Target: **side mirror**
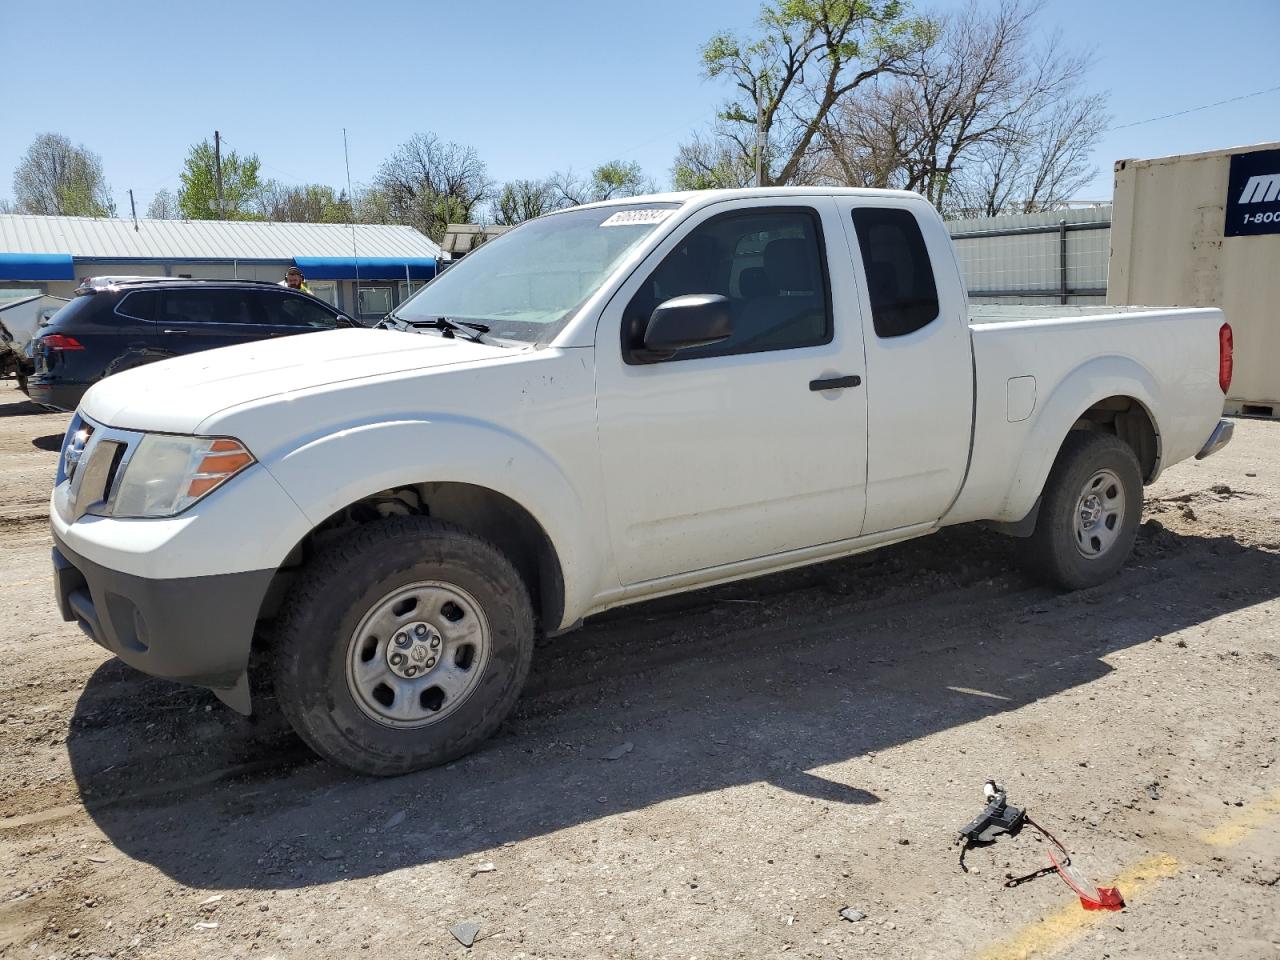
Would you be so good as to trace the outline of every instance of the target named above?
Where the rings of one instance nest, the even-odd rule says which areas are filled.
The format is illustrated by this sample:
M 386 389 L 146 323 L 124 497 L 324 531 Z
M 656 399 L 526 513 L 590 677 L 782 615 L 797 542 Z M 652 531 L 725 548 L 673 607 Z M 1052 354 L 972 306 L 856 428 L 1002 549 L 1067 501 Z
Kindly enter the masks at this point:
M 693 294 L 672 298 L 658 305 L 650 316 L 644 336 L 644 350 L 638 359 L 651 361 L 667 359 L 680 350 L 722 342 L 733 334 L 729 301 L 725 296 L 710 294 Z
M 353 320 L 345 315 L 339 314 L 336 319 L 336 328 L 349 328 L 359 326 Z

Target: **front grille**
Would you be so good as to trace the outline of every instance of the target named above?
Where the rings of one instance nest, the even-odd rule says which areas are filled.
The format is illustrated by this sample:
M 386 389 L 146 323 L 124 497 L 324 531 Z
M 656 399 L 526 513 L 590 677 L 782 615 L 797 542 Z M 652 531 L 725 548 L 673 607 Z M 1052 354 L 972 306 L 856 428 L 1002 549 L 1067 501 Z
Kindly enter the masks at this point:
M 77 519 L 92 508 L 104 503 L 108 498 L 122 458 L 127 448 L 125 442 L 103 439 L 88 448 L 89 452 L 77 471 L 78 479 L 73 477 L 72 517 Z
M 104 514 L 127 467 L 130 456 L 137 449 L 143 435 L 139 432 L 122 430 L 98 424 L 77 413 L 72 420 L 59 461 L 57 481 L 55 485 L 54 507 L 65 522 L 72 523 L 87 513 Z
M 75 414 L 64 438 L 59 464 L 57 482 L 67 479 L 73 478 L 94 431 L 94 426 Z

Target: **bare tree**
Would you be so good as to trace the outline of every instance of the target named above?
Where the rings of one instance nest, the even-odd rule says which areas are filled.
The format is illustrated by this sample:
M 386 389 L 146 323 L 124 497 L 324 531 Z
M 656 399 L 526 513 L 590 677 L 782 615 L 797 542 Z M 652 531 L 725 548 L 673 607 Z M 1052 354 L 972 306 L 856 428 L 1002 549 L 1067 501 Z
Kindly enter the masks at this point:
M 656 185 L 652 179 L 645 175 L 637 163 L 613 160 L 599 165 L 592 170 L 589 176 L 579 176 L 570 169 L 552 174 L 549 181 L 556 203 L 559 207 L 574 206 L 617 198 L 635 196 L 656 191 Z
M 824 125 L 822 143 L 827 177 L 838 182 L 858 186 L 898 187 L 920 191 L 943 211 L 1039 209 L 1059 203 L 1093 175 L 1088 158 L 1106 124 L 1105 97 L 1079 93 L 1091 63 L 1089 55 L 1064 49 L 1057 34 L 1035 47 L 1034 28 L 1044 0 L 1002 0 L 993 11 L 971 2 L 963 11 L 931 20 L 924 43 L 904 60 L 903 69 L 890 78 L 883 77 L 837 105 Z
M 148 207 L 146 216 L 151 219 L 169 220 L 178 219 L 180 214 L 176 199 L 171 191 L 166 188 L 161 188 L 153 196 Z
M 754 184 L 755 176 L 750 160 L 731 144 L 728 134 L 705 136 L 696 133 L 689 142 L 681 145 L 672 169 L 672 182 L 677 190 L 689 190 L 744 187 Z
M 836 104 L 873 78 L 898 70 L 907 54 L 918 45 L 923 22 L 906 17 L 898 0 L 772 0 L 764 4 L 759 20 L 760 34 L 749 42 L 729 33 L 716 34 L 702 49 L 703 69 L 709 79 L 725 78 L 734 86 L 734 96 L 719 114 L 720 122 L 711 134 L 734 155 L 728 169 L 754 168 L 757 156 L 757 129 L 768 135 L 769 148 L 762 161 L 766 183 L 789 184 L 808 182 L 819 170 L 811 160 L 825 121 Z
M 470 223 L 479 206 L 490 194 L 491 186 L 485 165 L 472 147 L 442 141 L 432 133 L 420 133 L 400 146 L 378 169 L 373 185 L 389 216 L 387 221 L 410 224 L 438 242 L 443 236 L 448 223 Z
M 354 215 L 351 204 L 345 192 L 323 184 L 287 185 L 275 180 L 270 180 L 261 186 L 255 198 L 258 212 L 265 220 L 278 222 L 325 223 L 351 223 Z
M 13 186 L 17 210 L 30 214 L 106 217 L 115 215 L 115 205 L 104 176 L 101 158 L 82 145 L 73 145 L 66 136 L 47 132 L 38 136 L 30 146 L 14 173 Z
M 494 202 L 493 219 L 497 225 L 512 226 L 552 211 L 561 206 L 555 189 L 550 180 L 526 180 L 507 181 L 503 186 Z

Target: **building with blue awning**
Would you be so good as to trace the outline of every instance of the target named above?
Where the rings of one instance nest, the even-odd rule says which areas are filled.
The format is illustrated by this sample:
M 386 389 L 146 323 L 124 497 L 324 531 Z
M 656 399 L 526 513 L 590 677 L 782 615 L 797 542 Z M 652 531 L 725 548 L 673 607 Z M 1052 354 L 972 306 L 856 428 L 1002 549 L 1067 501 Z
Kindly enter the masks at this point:
M 93 276 L 168 276 L 218 279 L 233 278 L 280 282 L 291 265 L 302 269 L 310 292 L 346 313 L 367 320 L 383 316 L 435 275 L 442 254 L 439 246 L 409 226 L 284 223 L 249 221 L 195 221 L 70 217 L 0 214 L 0 300 L 44 294 L 69 297 L 81 280 Z

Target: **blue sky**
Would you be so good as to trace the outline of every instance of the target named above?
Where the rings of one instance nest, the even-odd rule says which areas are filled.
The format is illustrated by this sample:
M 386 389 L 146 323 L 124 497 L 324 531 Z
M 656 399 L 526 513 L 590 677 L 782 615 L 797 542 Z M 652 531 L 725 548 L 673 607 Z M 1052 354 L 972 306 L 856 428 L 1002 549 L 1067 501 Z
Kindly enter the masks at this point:
M 230 148 L 259 154 L 267 175 L 288 182 L 345 183 L 341 129 L 348 128 L 353 180 L 368 181 L 381 159 L 412 132 L 427 130 L 477 148 L 495 180 L 539 176 L 571 166 L 580 172 L 611 158 L 634 160 L 664 186 L 677 144 L 710 118 L 726 89 L 699 76 L 697 46 L 718 28 L 750 29 L 759 5 L 748 0 L 647 0 L 646 4 L 530 2 L 247 2 L 228 0 L 201 7 L 181 2 L 0 0 L 0 197 L 11 196 L 11 174 L 30 141 L 41 131 L 58 131 L 100 153 L 122 214 L 128 211 L 127 189 L 133 187 L 141 212 L 159 187 L 174 188 L 188 146 L 220 128 Z M 1061 30 L 1070 44 L 1093 48 L 1098 59 L 1091 87 L 1110 91 L 1114 124 L 1129 123 L 1280 85 L 1280 0 L 1163 0 L 1048 0 L 1042 27 Z M 1081 199 L 1109 199 L 1112 161 L 1124 157 L 1147 157 L 1280 139 L 1280 90 L 1259 97 L 1108 133 L 1096 154 L 1098 174 Z M 917 9 L 955 9 L 961 0 L 925 0 Z

